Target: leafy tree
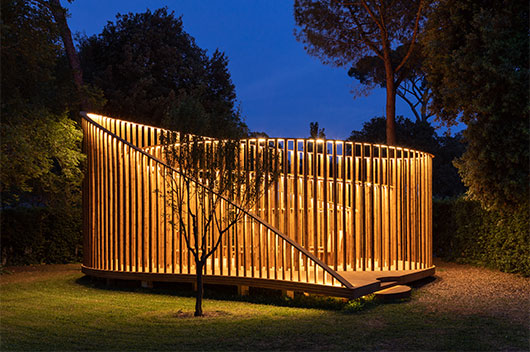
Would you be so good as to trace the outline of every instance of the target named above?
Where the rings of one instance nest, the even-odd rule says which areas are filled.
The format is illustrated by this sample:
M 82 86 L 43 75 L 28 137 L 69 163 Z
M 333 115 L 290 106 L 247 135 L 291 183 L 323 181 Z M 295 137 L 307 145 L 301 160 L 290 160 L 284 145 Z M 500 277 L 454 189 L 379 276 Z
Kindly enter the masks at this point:
M 417 121 L 425 121 L 434 115 L 429 108 L 429 104 L 433 93 L 427 83 L 425 75 L 422 69 L 422 60 L 420 49 L 414 51 L 406 66 L 407 74 L 398 87 L 396 87 L 396 94 L 408 104 Z M 376 86 L 385 87 L 386 83 L 386 75 L 383 63 L 377 56 L 366 56 L 361 59 L 348 71 L 348 75 L 358 80 L 365 87 L 364 91 L 374 88 Z M 399 61 L 405 54 L 405 46 L 401 46 L 392 51 L 391 55 L 394 62 Z
M 208 58 L 206 52 L 197 46 L 194 39 L 183 29 L 182 19 L 162 8 L 152 12 L 148 9 L 145 13 L 117 15 L 115 23 L 109 22 L 99 35 L 80 39 L 80 55 L 86 81 L 94 84 L 103 90 L 107 101 L 101 112 L 114 116 L 127 118 L 142 123 L 171 128 L 175 128 L 179 131 L 218 137 L 240 137 L 248 132 L 246 126 L 241 120 L 240 111 L 235 104 L 236 100 L 235 90 L 227 68 L 228 60 L 224 53 L 217 50 Z
M 2 70 L 1 91 L 2 95 L 1 156 L 1 178 L 2 206 L 15 206 L 21 201 L 32 204 L 48 204 L 53 198 L 62 197 L 68 184 L 75 188 L 79 186 L 81 179 L 81 172 L 78 166 L 82 158 L 80 151 L 81 134 L 73 121 L 68 121 L 66 113 L 71 103 L 73 84 L 67 73 L 61 66 L 63 53 L 58 30 L 53 20 L 53 16 L 48 6 L 39 2 L 11 0 L 2 2 L 2 43 L 1 60 Z
M 278 175 L 266 166 L 273 165 L 275 156 L 273 148 L 258 154 L 251 170 L 244 167 L 238 167 L 240 160 L 240 141 L 227 139 L 214 141 L 208 141 L 202 137 L 181 134 L 180 140 L 176 133 L 168 133 L 164 138 L 164 149 L 166 162 L 180 172 L 171 174 L 168 180 L 168 193 L 166 199 L 177 218 L 171 222 L 174 229 L 182 235 L 195 260 L 197 292 L 194 316 L 202 316 L 203 282 L 203 272 L 208 258 L 218 249 L 224 234 L 243 218 L 244 213 L 241 209 L 249 210 L 276 180 Z M 239 207 L 227 204 L 226 199 Z
M 59 116 L 51 115 L 43 110 L 39 118 L 20 116 L 16 124 L 7 122 L 1 125 L 0 158 L 1 163 L 0 178 L 0 189 L 2 193 L 2 206 L 15 206 L 21 204 L 36 206 L 55 206 L 66 207 L 70 204 L 79 203 L 80 188 L 82 177 L 82 173 L 79 166 L 84 157 L 80 149 L 82 137 L 81 131 L 76 128 L 76 124 L 65 115 Z
M 437 198 L 444 198 L 457 196 L 465 192 L 465 188 L 452 161 L 461 156 L 464 150 L 465 146 L 460 135 L 453 136 L 438 136 L 432 126 L 426 121 L 417 121 L 413 122 L 409 119 L 398 116 L 396 120 L 396 133 L 397 145 L 415 149 L 431 153 L 436 157 L 433 160 L 433 195 Z M 363 124 L 363 128 L 359 131 L 353 130 L 348 140 L 359 142 L 378 143 L 384 143 L 385 139 L 385 117 L 376 117 Z
M 319 128 L 319 123 L 317 122 L 310 122 L 310 138 L 312 138 L 316 139 L 321 138 L 319 139 L 325 138 L 325 129 L 323 128 Z
M 0 126 L 0 181 L 2 224 L 2 264 L 28 264 L 38 262 L 58 262 L 78 259 L 77 253 L 81 243 L 81 189 L 82 172 L 80 167 L 83 159 L 80 146 L 82 135 L 75 122 L 67 117 L 72 107 L 78 104 L 70 73 L 67 67 L 58 29 L 49 7 L 39 1 L 6 0 L 1 2 L 1 39 L 2 43 L 1 60 L 1 96 L 2 122 Z M 32 226 L 25 225 L 29 218 L 33 220 Z
M 456 164 L 464 181 L 469 188 L 468 194 L 474 199 L 479 200 L 483 206 L 506 210 L 529 201 L 529 161 L 530 157 L 529 104 L 529 50 L 528 31 L 529 11 L 527 1 L 466 1 L 445 0 L 437 2 L 429 20 L 424 40 L 426 60 L 424 68 L 433 91 L 433 108 L 439 118 L 449 125 L 457 123 L 459 117 L 468 126 L 464 133 L 468 148 Z
M 78 56 L 73 43 L 71 32 L 68 26 L 66 18 L 67 18 L 67 10 L 61 6 L 60 0 L 34 0 L 35 2 L 48 9 L 53 16 L 57 28 L 63 43 L 65 52 L 70 66 L 73 82 L 76 89 L 76 92 L 81 103 L 81 108 L 85 110 L 90 110 L 89 101 L 84 93 L 83 73 Z M 71 3 L 73 0 L 69 0 Z
M 57 62 L 62 50 L 56 26 L 52 15 L 46 7 L 34 2 L 19 0 L 1 1 L 1 34 L 2 48 L 0 52 L 2 77 L 1 82 L 1 94 L 2 122 L 16 120 L 18 113 L 22 111 L 30 111 L 34 108 L 46 106 L 53 112 L 61 112 L 64 108 L 62 96 L 66 95 L 64 91 L 64 82 L 58 82 L 57 75 Z
M 386 144 L 394 145 L 396 141 L 395 130 L 395 105 L 396 89 L 407 76 L 406 65 L 416 49 L 417 37 L 422 27 L 425 4 L 423 0 L 405 1 L 390 1 L 381 0 L 370 2 L 363 0 L 340 1 L 336 0 L 296 0 L 294 7 L 296 25 L 300 27 L 296 32 L 297 39 L 305 44 L 309 54 L 317 57 L 325 63 L 339 66 L 355 64 L 370 54 L 375 54 L 379 60 L 383 63 L 385 71 L 385 83 L 387 96 L 386 105 Z M 392 54 L 394 47 L 406 46 L 405 54 L 396 62 Z

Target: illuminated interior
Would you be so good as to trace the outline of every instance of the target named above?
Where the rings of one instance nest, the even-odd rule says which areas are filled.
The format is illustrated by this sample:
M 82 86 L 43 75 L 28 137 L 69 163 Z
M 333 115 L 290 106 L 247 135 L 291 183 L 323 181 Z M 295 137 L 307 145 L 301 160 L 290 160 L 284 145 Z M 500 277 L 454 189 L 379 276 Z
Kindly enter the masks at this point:
M 357 274 L 373 272 L 379 275 L 415 274 L 414 279 L 434 273 L 432 258 L 432 155 L 417 150 L 373 144 L 321 139 L 253 138 L 240 140 L 240 167 L 251 170 L 261 151 L 272 148 L 278 157 L 274 165 L 280 176 L 252 209 L 240 209 L 235 202 L 223 201 L 221 209 L 245 211 L 240 220 L 223 236 L 220 246 L 207 261 L 204 271 L 206 282 L 288 289 L 348 297 L 359 296 L 361 292 L 353 294 L 358 285 L 350 278 Z M 87 155 L 87 170 L 84 186 L 84 212 L 85 252 L 83 270 L 90 275 L 129 279 L 193 282 L 195 271 L 194 259 L 179 230 L 173 226 L 175 215 L 167 200 L 168 176 L 178 177 L 179 172 L 165 163 L 161 137 L 163 129 L 91 114 L 83 114 L 84 148 Z M 211 249 L 216 235 L 213 230 L 206 238 L 206 249 Z M 198 183 L 195 187 L 206 187 Z

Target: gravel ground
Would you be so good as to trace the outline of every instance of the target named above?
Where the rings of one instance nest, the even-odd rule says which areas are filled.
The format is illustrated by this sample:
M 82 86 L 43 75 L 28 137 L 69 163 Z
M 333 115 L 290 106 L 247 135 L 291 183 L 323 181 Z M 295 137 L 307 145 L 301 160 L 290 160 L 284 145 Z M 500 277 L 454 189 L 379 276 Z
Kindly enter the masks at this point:
M 462 314 L 475 314 L 502 318 L 515 323 L 529 325 L 530 319 L 530 279 L 514 274 L 510 274 L 484 268 L 440 261 L 435 261 L 436 269 L 435 279 L 425 282 L 419 290 L 417 296 L 414 300 L 427 305 L 432 311 Z

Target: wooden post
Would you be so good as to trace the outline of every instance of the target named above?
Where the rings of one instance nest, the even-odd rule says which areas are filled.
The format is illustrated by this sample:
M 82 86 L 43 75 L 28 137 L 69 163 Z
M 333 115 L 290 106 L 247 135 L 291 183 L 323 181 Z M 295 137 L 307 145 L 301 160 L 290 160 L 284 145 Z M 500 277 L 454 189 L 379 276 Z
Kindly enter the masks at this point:
M 144 288 L 152 288 L 154 287 L 153 282 L 154 281 L 141 281 L 141 287 Z
M 242 285 L 238 285 L 237 287 L 238 291 L 238 295 L 243 296 L 248 296 L 249 294 L 249 286 Z
M 282 295 L 292 299 L 294 299 L 295 293 L 294 291 L 290 290 L 282 290 Z

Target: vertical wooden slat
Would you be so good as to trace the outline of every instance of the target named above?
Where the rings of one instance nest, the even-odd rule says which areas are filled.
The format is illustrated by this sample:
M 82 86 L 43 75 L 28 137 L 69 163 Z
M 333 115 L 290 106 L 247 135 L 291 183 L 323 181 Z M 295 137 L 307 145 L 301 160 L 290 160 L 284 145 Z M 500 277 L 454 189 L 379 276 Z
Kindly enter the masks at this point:
M 138 272 L 138 265 L 139 223 L 138 219 L 139 215 L 138 204 L 138 195 L 139 187 L 137 171 L 138 167 L 137 158 L 137 152 L 134 148 L 129 148 L 129 168 L 128 172 L 130 173 L 130 206 L 131 212 L 130 221 L 130 242 L 131 246 L 130 255 L 131 271 Z M 137 130 L 137 125 L 131 125 L 133 137 Z
M 254 240 L 255 228 L 255 223 L 253 220 L 250 225 L 250 259 L 251 273 L 251 277 L 255 277 L 255 250 L 254 252 L 255 244 Z
M 337 178 L 338 168 L 337 143 L 333 142 L 332 158 L 333 176 L 332 190 L 333 208 L 333 221 L 334 243 L 334 269 L 338 271 L 339 261 L 339 252 L 338 219 L 338 199 L 337 195 L 338 191 L 337 189 L 338 185 Z
M 303 144 L 303 202 L 304 213 L 303 220 L 303 236 L 302 245 L 305 246 L 308 251 L 310 250 L 309 237 L 309 214 L 308 183 L 308 170 L 309 164 L 308 143 L 307 139 L 304 139 Z M 306 272 L 306 281 L 309 282 L 309 274 L 308 261 L 306 256 L 303 264 Z
M 425 224 L 425 205 L 426 201 L 425 192 L 425 155 L 422 153 L 420 153 L 420 161 L 419 159 L 420 167 L 420 203 L 419 201 L 420 207 L 420 227 L 421 227 L 419 235 L 420 239 L 420 268 L 425 269 L 425 253 L 426 255 L 425 246 L 425 229 L 426 231 Z
M 179 223 L 178 227 L 178 254 L 179 252 L 178 258 L 179 268 L 178 273 L 183 275 L 184 271 L 184 263 L 185 259 L 184 254 L 184 238 L 183 230 L 180 223 L 180 218 L 181 220 L 180 214 L 175 214 L 173 209 L 173 215 L 174 221 Z M 175 184 L 174 185 L 175 189 L 178 189 L 180 183 L 182 178 L 173 171 L 174 179 Z M 179 201 L 178 199 L 176 200 L 175 199 L 172 201 Z
M 391 190 L 392 226 L 393 250 L 393 257 L 394 267 L 396 271 L 398 268 L 398 237 L 398 215 L 397 194 L 398 190 L 397 179 L 398 181 L 397 172 L 397 148 L 393 147 L 392 148 L 394 155 L 391 161 L 391 172 L 392 186 Z
M 323 260 L 327 265 L 330 265 L 329 252 L 328 244 L 330 237 L 328 219 L 328 173 L 329 175 L 328 166 L 329 161 L 328 159 L 327 146 L 327 142 L 324 141 L 322 144 L 323 145 L 322 162 L 322 167 L 323 181 L 322 186 L 323 190 L 323 222 L 322 231 L 323 231 L 321 235 L 323 240 L 324 253 Z
M 104 136 L 102 131 L 98 129 L 97 131 L 98 149 L 99 183 L 100 184 L 98 202 L 98 219 L 99 217 L 97 240 L 98 238 L 98 254 L 99 260 L 98 267 L 101 269 L 105 269 L 105 221 L 105 213 L 104 202 L 106 182 L 105 181 L 104 146 L 103 144 L 104 140 Z
M 286 138 L 283 142 L 283 165 L 282 169 L 283 173 L 283 211 L 284 215 L 283 220 L 283 226 L 284 234 L 292 238 L 294 236 L 290 231 L 289 223 L 290 207 L 290 197 L 291 193 L 289 189 L 289 172 L 288 168 L 289 160 L 288 141 Z M 282 266 L 285 274 L 285 268 L 290 265 L 289 257 L 286 252 L 287 249 L 284 242 L 284 244 L 282 247 L 282 253 L 284 260 Z M 292 165 L 292 159 L 291 162 Z
M 427 217 L 426 221 L 427 225 L 427 244 L 428 242 L 427 249 L 428 255 L 427 266 L 430 267 L 433 265 L 432 258 L 433 253 L 432 252 L 432 235 L 433 237 L 432 228 L 432 158 L 428 156 L 427 161 L 427 204 L 426 215 Z
M 403 216 L 404 214 L 404 173 L 404 154 L 403 149 L 400 148 L 398 153 L 399 157 L 397 159 L 398 164 L 397 173 L 398 180 L 397 189 L 397 198 L 398 228 L 398 232 L 397 236 L 398 242 L 398 253 L 400 265 L 400 268 L 404 270 L 405 268 L 404 246 L 405 220 Z
M 345 272 L 348 268 L 348 245 L 350 242 L 347 237 L 352 235 L 348 228 L 347 203 L 348 199 L 347 198 L 347 169 L 346 142 L 342 142 L 342 162 L 341 166 L 342 184 L 342 233 L 343 245 L 342 243 L 343 251 L 343 269 Z M 353 211 L 352 206 L 349 210 Z
M 288 181 L 289 177 L 288 166 L 289 161 L 288 158 L 288 141 L 286 138 L 283 142 L 282 154 L 283 156 L 282 168 L 283 180 L 283 204 L 282 206 L 284 215 L 283 220 L 283 233 L 290 237 L 293 237 L 293 234 L 289 230 L 289 222 L 290 204 L 289 200 L 290 194 L 288 186 Z
M 359 258 L 361 265 L 361 270 L 364 271 L 366 270 L 366 234 L 367 230 L 366 217 L 366 182 L 367 172 L 365 156 L 365 144 L 361 144 L 360 152 L 359 165 L 359 176 L 361 180 L 359 196 L 359 240 L 360 240 L 358 253 L 361 254 Z
M 169 200 L 167 193 L 167 182 L 169 175 L 168 169 L 164 166 L 161 166 L 163 171 L 162 174 L 161 184 L 162 192 L 162 201 L 163 217 L 162 221 L 163 225 L 163 234 L 165 246 L 164 247 L 164 273 L 171 272 L 172 262 L 172 250 L 171 252 L 172 244 L 172 238 L 170 235 L 170 224 L 168 224 L 168 217 L 169 217 L 167 204 Z
M 139 239 L 140 251 L 140 261 L 139 265 L 142 272 L 148 272 L 149 240 L 149 229 L 148 216 L 149 212 L 147 194 L 148 194 L 147 161 L 144 155 L 140 154 L 138 156 L 138 180 L 140 185 L 139 190 L 138 202 L 140 214 L 139 219 L 141 235 Z
M 357 253 L 358 247 L 357 243 L 361 232 L 357 230 L 358 223 L 357 218 L 357 214 L 360 210 L 357 206 L 357 187 L 358 189 L 357 177 L 358 159 L 356 153 L 357 148 L 355 143 L 351 143 L 351 149 L 352 154 L 350 166 L 350 188 L 351 196 L 350 194 L 351 216 L 351 262 L 352 268 L 355 272 L 357 269 Z
M 105 194 L 104 192 L 105 186 L 104 170 L 103 145 L 103 132 L 97 128 L 98 157 L 99 177 L 98 184 L 100 185 L 99 189 L 98 200 L 98 231 L 97 235 L 98 261 L 98 269 L 104 269 L 105 248 L 104 246 L 105 242 L 104 231 L 104 210 L 103 205 L 104 203 L 103 198 Z
M 146 208 L 149 209 L 147 214 L 148 232 L 148 272 L 156 272 L 154 269 L 156 259 L 155 254 L 155 247 L 156 243 L 154 239 L 154 231 L 155 233 L 153 217 L 154 218 L 155 209 L 152 194 L 153 196 L 153 166 L 154 162 L 151 158 L 146 158 L 147 171 L 146 172 L 147 181 L 146 194 L 147 201 Z
M 315 257 L 319 258 L 319 248 L 318 237 L 319 237 L 318 224 L 318 173 L 317 169 L 318 165 L 317 144 L 316 140 L 312 140 L 313 152 L 312 174 L 313 176 L 313 204 L 312 208 L 313 216 L 313 229 L 312 227 L 314 246 L 314 253 Z
M 103 213 L 104 211 L 103 220 L 103 227 L 102 231 L 103 235 L 104 257 L 104 270 L 110 270 L 114 269 L 111 267 L 112 235 L 109 230 L 109 216 L 111 211 L 109 207 L 111 199 L 110 184 L 111 180 L 110 178 L 109 151 L 109 146 L 108 135 L 103 132 L 101 132 L 103 143 L 103 163 L 104 185 L 102 197 L 103 205 Z
M 259 278 L 263 278 L 263 260 L 264 254 L 263 250 L 262 233 L 262 225 L 261 223 L 257 223 L 258 231 L 258 237 L 257 235 L 258 241 L 258 256 L 259 274 Z
M 387 231 L 388 235 L 387 248 L 388 252 L 387 256 L 388 270 L 392 270 L 392 241 L 393 237 L 392 230 L 392 217 L 393 213 L 391 207 L 392 204 L 391 199 L 391 160 L 390 156 L 391 152 L 390 147 L 387 147 L 386 168 L 386 196 L 385 201 L 386 199 L 386 205 L 387 209 L 385 214 L 387 219 Z
M 401 200 L 402 202 L 402 216 L 403 228 L 402 239 L 403 261 L 403 270 L 410 269 L 409 265 L 410 259 L 408 256 L 408 236 L 409 232 L 408 223 L 410 219 L 408 215 L 410 214 L 408 197 L 409 198 L 410 194 L 408 189 L 409 183 L 409 171 L 407 159 L 406 155 L 408 155 L 404 148 L 402 151 L 402 196 Z
M 130 178 L 128 158 L 129 151 L 129 147 L 123 143 L 120 142 L 122 153 L 120 157 L 122 158 L 122 165 L 121 170 L 123 174 L 122 178 L 123 182 L 123 189 L 121 190 L 123 202 L 124 231 L 122 235 L 123 246 L 122 251 L 123 253 L 120 270 L 130 270 L 130 259 L 129 254 L 131 249 L 130 236 L 131 229 L 130 224 L 131 213 L 130 204 Z M 128 128 L 126 128 L 125 132 L 128 138 L 129 137 Z
M 378 187 L 377 185 L 378 193 L 378 212 L 377 216 L 378 220 L 378 247 L 379 251 L 378 258 L 378 269 L 383 271 L 384 259 L 384 246 L 385 240 L 384 234 L 383 203 L 383 161 L 382 157 L 383 149 L 380 144 L 378 147 L 378 157 L 377 161 L 378 173 Z
M 302 243 L 300 234 L 299 217 L 299 208 L 300 204 L 299 197 L 299 176 L 298 178 L 299 170 L 299 161 L 298 140 L 294 138 L 293 145 L 293 156 L 291 161 L 292 163 L 293 180 L 294 206 L 294 212 L 293 216 L 294 224 L 294 241 L 300 244 Z M 295 264 L 295 268 L 298 272 L 298 282 L 301 278 L 301 268 L 299 258 L 296 258 Z

